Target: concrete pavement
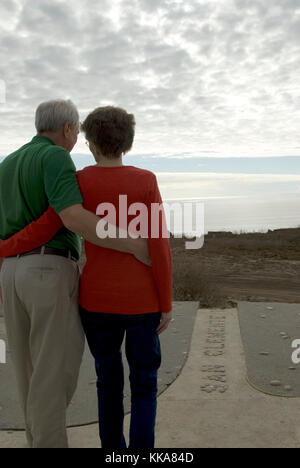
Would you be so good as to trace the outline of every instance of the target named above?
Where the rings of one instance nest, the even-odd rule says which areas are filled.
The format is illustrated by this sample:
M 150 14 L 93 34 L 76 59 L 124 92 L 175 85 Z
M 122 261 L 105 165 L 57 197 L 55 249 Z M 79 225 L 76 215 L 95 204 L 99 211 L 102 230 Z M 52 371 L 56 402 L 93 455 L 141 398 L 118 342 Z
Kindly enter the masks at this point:
M 299 422 L 300 406 L 300 399 L 290 399 L 269 396 L 255 390 L 246 382 L 246 368 L 236 309 L 201 309 L 197 313 L 189 355 L 180 375 L 158 398 L 156 437 L 156 448 L 299 448 L 300 438 L 300 426 Z M 68 429 L 70 448 L 100 448 L 97 425 L 92 425 Z M 1 431 L 0 436 L 0 448 L 19 448 L 26 446 L 23 432 L 13 432 Z M 128 444 L 130 413 L 125 418 L 125 436 Z

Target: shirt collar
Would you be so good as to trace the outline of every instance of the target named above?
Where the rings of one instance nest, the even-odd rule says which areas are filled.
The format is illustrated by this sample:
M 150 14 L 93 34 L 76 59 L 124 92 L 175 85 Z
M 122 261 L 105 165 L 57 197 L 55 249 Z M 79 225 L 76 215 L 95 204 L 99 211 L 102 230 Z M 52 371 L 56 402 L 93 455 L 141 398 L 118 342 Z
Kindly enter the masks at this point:
M 53 145 L 55 145 L 55 143 L 49 138 L 45 136 L 40 135 L 36 135 L 32 140 L 32 143 L 42 142 L 49 143 Z

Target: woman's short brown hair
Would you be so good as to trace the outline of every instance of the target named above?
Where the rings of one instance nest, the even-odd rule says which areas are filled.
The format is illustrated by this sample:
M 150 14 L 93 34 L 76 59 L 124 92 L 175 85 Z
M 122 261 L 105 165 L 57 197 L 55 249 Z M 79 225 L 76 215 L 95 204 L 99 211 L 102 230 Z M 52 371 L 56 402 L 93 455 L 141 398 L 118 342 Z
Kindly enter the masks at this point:
M 85 120 L 81 125 L 81 130 L 85 133 L 86 139 L 94 144 L 100 151 L 103 156 L 111 159 L 118 158 L 123 154 L 127 153 L 132 148 L 135 132 L 135 119 L 133 114 L 128 114 L 124 109 L 111 106 L 99 107 L 89 114 Z

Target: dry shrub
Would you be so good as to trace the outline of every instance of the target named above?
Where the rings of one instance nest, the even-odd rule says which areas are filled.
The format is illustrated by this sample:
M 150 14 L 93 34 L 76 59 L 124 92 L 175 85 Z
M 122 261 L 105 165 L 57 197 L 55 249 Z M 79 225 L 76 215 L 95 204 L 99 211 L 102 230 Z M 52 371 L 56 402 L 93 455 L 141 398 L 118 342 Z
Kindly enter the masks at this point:
M 203 269 L 203 265 L 200 263 L 187 263 L 175 262 L 173 274 L 173 281 L 174 301 L 199 301 L 201 307 L 221 307 L 225 305 L 225 300 L 216 284 L 212 280 L 208 273 Z

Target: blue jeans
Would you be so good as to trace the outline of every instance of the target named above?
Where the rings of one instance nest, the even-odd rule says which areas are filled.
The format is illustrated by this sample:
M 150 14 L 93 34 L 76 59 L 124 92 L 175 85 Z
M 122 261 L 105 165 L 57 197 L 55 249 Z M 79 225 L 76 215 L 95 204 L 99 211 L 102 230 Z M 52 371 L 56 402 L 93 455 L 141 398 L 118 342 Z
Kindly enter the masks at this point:
M 156 331 L 159 325 L 161 317 L 161 312 L 133 315 L 102 313 L 90 312 L 80 307 L 80 313 L 83 326 L 91 352 L 95 360 L 96 371 L 98 378 L 97 382 L 99 423 L 99 431 L 102 448 L 127 448 L 123 432 L 124 414 L 123 400 L 124 396 L 124 372 L 121 347 L 126 330 L 125 349 L 130 371 L 131 401 L 130 441 L 129 448 L 154 448 L 155 438 L 155 427 L 157 403 L 157 380 L 158 370 L 161 364 L 161 350 L 159 337 Z

